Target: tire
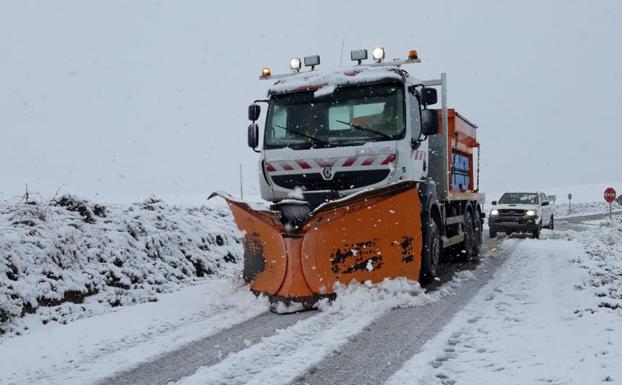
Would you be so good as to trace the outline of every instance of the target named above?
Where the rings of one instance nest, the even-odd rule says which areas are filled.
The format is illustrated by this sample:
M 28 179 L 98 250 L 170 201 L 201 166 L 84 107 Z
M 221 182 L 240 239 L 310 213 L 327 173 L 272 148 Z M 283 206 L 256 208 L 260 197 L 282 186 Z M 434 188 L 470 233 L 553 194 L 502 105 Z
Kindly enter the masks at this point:
M 497 231 L 492 229 L 493 228 L 489 228 L 489 237 L 492 238 L 496 238 L 497 236 Z
M 480 251 L 480 247 L 482 243 L 482 229 L 481 220 L 479 216 L 479 214 L 477 214 L 473 216 L 474 239 L 472 256 L 476 257 L 478 256 Z
M 458 255 L 458 259 L 464 261 L 468 260 L 472 256 L 474 255 L 474 245 L 476 242 L 475 238 L 475 234 L 472 215 L 470 211 L 467 210 L 464 215 L 464 239 L 462 247 Z
M 533 231 L 532 234 L 532 238 L 537 239 L 541 238 L 540 237 L 540 231 L 542 226 L 541 222 Z
M 438 266 L 440 262 L 441 252 L 441 238 L 438 226 L 434 220 L 430 218 L 430 223 L 425 234 L 425 240 L 422 252 L 422 267 L 420 275 L 420 283 L 426 283 L 434 279 L 437 275 Z

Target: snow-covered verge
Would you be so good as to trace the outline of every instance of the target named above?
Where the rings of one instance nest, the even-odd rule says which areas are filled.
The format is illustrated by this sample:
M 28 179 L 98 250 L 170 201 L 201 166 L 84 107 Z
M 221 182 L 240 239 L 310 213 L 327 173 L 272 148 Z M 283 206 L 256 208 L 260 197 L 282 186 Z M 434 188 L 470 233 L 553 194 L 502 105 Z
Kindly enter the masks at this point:
M 622 220 L 601 221 L 584 226 L 584 231 L 543 231 L 541 240 L 523 240 L 511 239 L 504 241 L 520 243 L 506 263 L 466 307 L 435 337 L 426 344 L 421 352 L 412 357 L 387 383 L 392 384 L 532 384 L 543 383 L 568 384 L 622 383 L 622 296 Z
M 129 205 L 97 205 L 70 195 L 44 202 L 0 203 L 0 341 L 12 335 L 28 332 L 50 322 L 66 323 L 81 318 L 107 312 L 115 307 L 157 300 L 156 294 L 176 290 L 187 285 L 200 283 L 208 277 L 234 276 L 241 267 L 241 249 L 235 228 L 227 209 L 206 207 L 184 208 L 170 206 L 155 198 Z
M 581 216 L 595 214 L 609 213 L 609 204 L 604 201 L 600 202 L 586 202 L 572 203 L 569 207 L 569 203 L 556 203 L 555 218 L 568 218 Z M 622 211 L 622 205 L 615 202 L 611 205 L 612 212 L 618 212 Z
M 258 298 L 236 280 L 221 278 L 206 280 L 199 284 L 183 288 L 173 293 L 159 294 L 158 301 L 117 308 L 110 312 L 95 317 L 85 318 L 66 325 L 49 325 L 27 335 L 17 336 L 7 340 L 0 345 L 0 385 L 77 385 L 96 384 L 114 373 L 131 368 L 139 363 L 155 359 L 161 354 L 217 333 L 267 311 L 269 302 L 263 297 Z

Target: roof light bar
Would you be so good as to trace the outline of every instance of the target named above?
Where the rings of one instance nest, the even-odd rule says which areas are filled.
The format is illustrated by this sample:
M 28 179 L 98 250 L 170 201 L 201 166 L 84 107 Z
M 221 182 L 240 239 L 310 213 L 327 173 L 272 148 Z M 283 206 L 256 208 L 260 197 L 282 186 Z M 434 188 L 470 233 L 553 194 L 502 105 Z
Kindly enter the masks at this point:
M 362 61 L 368 59 L 368 49 L 357 49 L 351 51 L 351 60 L 359 62 L 357 64 L 371 67 L 399 67 L 406 64 L 419 63 L 420 61 L 417 50 L 409 50 L 406 58 L 397 58 L 389 61 L 385 61 L 385 51 L 383 47 L 377 47 L 372 50 L 373 63 L 362 64 Z M 320 55 L 305 56 L 303 60 L 298 57 L 291 58 L 289 63 L 292 73 L 272 75 L 270 67 L 262 67 L 260 79 L 265 80 L 272 79 L 274 80 L 286 78 L 294 75 L 300 72 L 302 66 L 302 62 L 313 71 L 316 66 L 320 64 Z

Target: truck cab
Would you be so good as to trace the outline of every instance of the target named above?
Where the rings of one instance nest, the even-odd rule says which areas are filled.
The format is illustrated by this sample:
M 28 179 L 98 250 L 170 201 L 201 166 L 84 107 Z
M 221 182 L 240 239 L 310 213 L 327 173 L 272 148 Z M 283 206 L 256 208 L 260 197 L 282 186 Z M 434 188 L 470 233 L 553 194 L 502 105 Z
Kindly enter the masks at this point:
M 492 201 L 493 208 L 490 213 L 489 218 L 489 233 L 491 238 L 496 237 L 498 232 L 503 232 L 509 235 L 514 232 L 521 233 L 530 233 L 535 238 L 539 238 L 541 228 L 545 228 L 554 229 L 555 196 L 548 196 L 541 192 L 505 192 L 498 201 Z
M 428 161 L 428 142 L 423 139 L 422 115 L 427 104 L 436 103 L 435 96 L 424 96 L 415 85 L 419 83 L 397 67 L 373 67 L 361 66 L 353 69 L 303 73 L 277 81 L 270 89 L 263 138 L 263 146 L 259 163 L 261 194 L 263 199 L 274 202 L 293 197 L 301 196 L 313 206 L 366 189 L 379 187 L 403 180 L 422 180 L 427 177 Z

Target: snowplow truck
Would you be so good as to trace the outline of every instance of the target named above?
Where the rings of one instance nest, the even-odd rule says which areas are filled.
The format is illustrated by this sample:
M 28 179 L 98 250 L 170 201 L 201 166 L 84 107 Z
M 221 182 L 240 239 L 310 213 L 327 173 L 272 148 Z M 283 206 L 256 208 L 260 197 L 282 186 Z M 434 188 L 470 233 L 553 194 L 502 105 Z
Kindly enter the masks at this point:
M 263 68 L 260 79 L 273 80 L 266 100 L 257 100 L 249 106 L 248 145 L 259 154 L 259 179 L 262 199 L 272 203 L 268 209 L 258 209 L 225 193 L 213 193 L 226 199 L 238 227 L 243 232 L 244 260 L 243 276 L 254 292 L 268 295 L 273 302 L 298 303 L 310 308 L 321 297 L 334 297 L 335 283 L 346 285 L 353 281 L 377 283 L 388 278 L 404 277 L 411 280 L 428 280 L 435 277 L 441 258 L 450 254 L 465 258 L 477 256 L 481 244 L 484 195 L 478 191 L 479 177 L 479 145 L 476 138 L 477 126 L 454 110 L 447 108 L 447 80 L 445 74 L 433 80 L 417 80 L 402 67 L 419 61 L 416 51 L 408 51 L 408 58 L 384 61 L 384 49 L 373 50 L 373 62 L 366 63 L 367 50 L 352 51 L 351 56 L 359 64 L 326 72 L 318 71 L 319 56 L 305 57 L 304 62 L 311 70 L 301 71 L 302 61 L 296 57 L 290 61 L 291 75 L 273 75 L 268 67 Z M 261 111 L 260 103 L 268 104 L 262 139 L 257 122 Z M 432 108 L 437 103 L 439 89 L 441 94 L 440 108 Z

